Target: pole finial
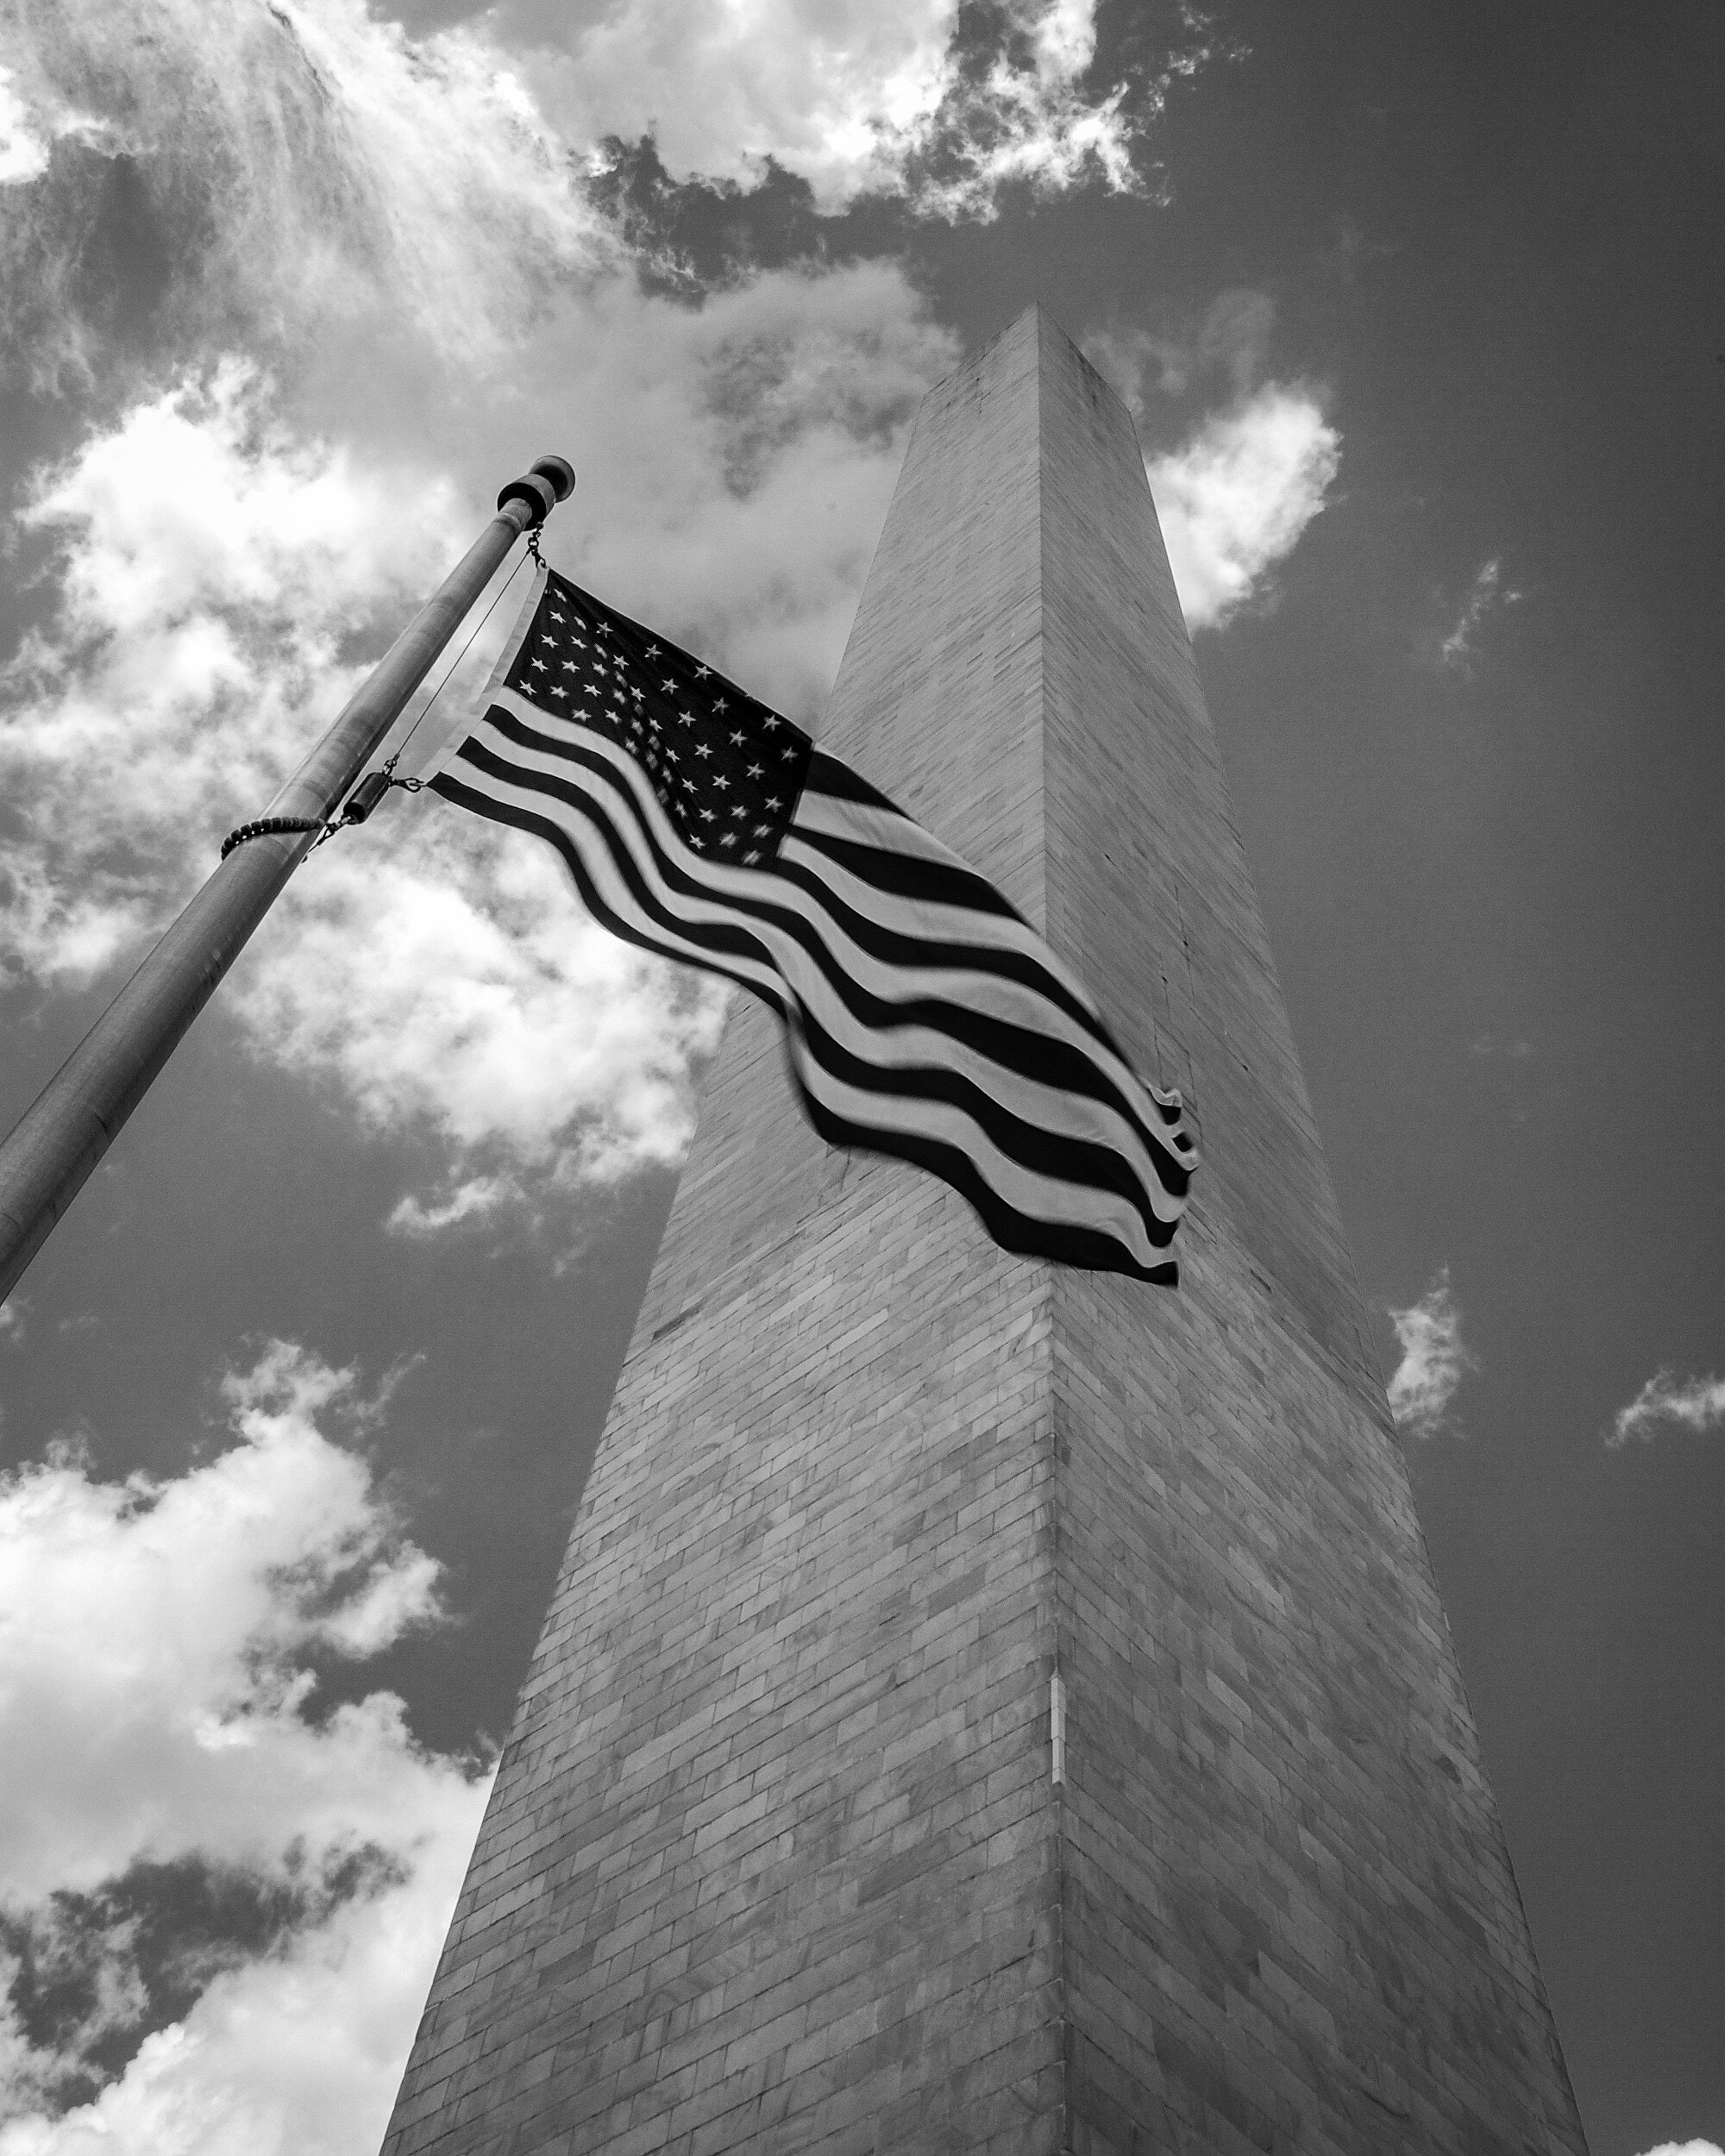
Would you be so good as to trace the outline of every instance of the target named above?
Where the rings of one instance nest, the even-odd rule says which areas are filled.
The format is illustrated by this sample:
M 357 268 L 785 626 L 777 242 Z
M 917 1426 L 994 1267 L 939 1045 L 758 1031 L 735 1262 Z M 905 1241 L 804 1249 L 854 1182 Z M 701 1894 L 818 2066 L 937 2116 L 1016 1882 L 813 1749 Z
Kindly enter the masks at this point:
M 505 485 L 497 498 L 499 511 L 516 499 L 526 504 L 530 512 L 530 528 L 537 528 L 553 507 L 569 498 L 576 484 L 574 467 L 561 456 L 549 454 L 537 460 L 526 473 Z

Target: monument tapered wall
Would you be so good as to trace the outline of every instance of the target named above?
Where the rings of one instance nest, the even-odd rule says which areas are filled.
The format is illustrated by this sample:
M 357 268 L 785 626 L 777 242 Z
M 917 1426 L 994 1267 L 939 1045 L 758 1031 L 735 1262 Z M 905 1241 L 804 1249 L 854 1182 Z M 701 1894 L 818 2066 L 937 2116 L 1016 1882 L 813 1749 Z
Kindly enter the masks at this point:
M 1057 328 L 1032 310 L 923 406 L 822 736 L 996 880 L 1086 978 L 1141 1069 L 1186 1091 L 1203 1155 L 1176 1293 L 1020 1260 L 994 1249 L 962 1200 L 904 1164 L 827 1152 L 798 1119 L 771 1018 L 751 1006 L 733 1017 L 385 2147 L 391 2154 L 756 2150 L 1389 2151 L 1540 2156 L 1585 2149 L 1383 1395 L 1128 415 Z M 1065 1779 L 1055 1782 L 1050 1701 L 1059 1672 Z

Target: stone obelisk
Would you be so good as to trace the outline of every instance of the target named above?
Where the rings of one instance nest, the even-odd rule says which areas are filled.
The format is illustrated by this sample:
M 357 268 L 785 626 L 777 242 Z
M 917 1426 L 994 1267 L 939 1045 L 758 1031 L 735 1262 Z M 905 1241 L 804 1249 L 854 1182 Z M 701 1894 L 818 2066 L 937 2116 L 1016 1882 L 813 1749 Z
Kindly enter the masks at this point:
M 389 2155 L 761 2151 L 1386 2152 L 1551 2156 L 1585 2147 L 1375 1364 L 1331 1188 L 1128 414 L 1061 331 L 1033 310 L 925 401 L 833 694 L 822 738 L 994 877 L 1084 976 L 1141 1070 L 1185 1092 L 1202 1150 L 1177 1292 L 1018 1259 L 995 1249 L 961 1199 L 906 1164 L 825 1150 L 798 1119 L 772 1020 L 756 1006 L 733 1016 L 385 2146 Z

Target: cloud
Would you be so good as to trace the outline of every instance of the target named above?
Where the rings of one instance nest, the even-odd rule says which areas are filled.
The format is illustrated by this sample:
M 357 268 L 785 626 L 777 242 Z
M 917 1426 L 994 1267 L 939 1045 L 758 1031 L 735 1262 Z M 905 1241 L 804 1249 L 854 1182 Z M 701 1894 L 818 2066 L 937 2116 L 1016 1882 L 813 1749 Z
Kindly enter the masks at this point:
M 1493 612 L 1521 601 L 1525 593 L 1504 583 L 1500 559 L 1493 558 L 1482 564 L 1455 624 L 1440 645 L 1440 661 L 1444 667 L 1465 673 L 1471 670 L 1474 639 L 1484 621 Z
M 222 2150 L 370 2150 L 379 2138 L 484 1800 L 484 1779 L 472 1761 L 427 1752 L 410 1734 L 399 1699 L 380 1691 L 319 1711 L 317 1664 L 361 1662 L 443 1618 L 437 1566 L 409 1537 L 353 1441 L 376 1420 L 386 1393 L 364 1400 L 353 1375 L 277 1341 L 223 1385 L 229 1426 L 226 1445 L 180 1476 L 101 1482 L 83 1457 L 63 1450 L 0 1480 L 0 1747 L 16 1764 L 0 1839 L 0 1939 L 11 1965 L 0 2046 L 10 2120 L 0 2128 L 0 2156 L 66 2156 L 97 2148 L 167 2156 Z M 205 1925 L 198 1953 L 165 1959 L 154 1949 L 165 1894 L 184 1904 L 199 1893 L 228 1922 Z
M 1049 195 L 1090 183 L 1113 192 L 1141 191 L 1132 152 L 1162 110 L 1172 83 L 1197 72 L 1216 51 L 1205 20 L 1190 9 L 1157 65 L 1106 85 L 1091 85 L 1097 56 L 1096 0 L 765 0 L 744 10 L 719 0 L 646 0 L 577 15 L 536 0 L 508 0 L 492 16 L 499 37 L 531 55 L 532 80 L 571 141 L 634 142 L 650 135 L 667 169 L 677 177 L 746 184 L 761 179 L 768 161 L 808 183 L 819 210 L 835 214 L 866 194 L 897 196 L 918 213 L 950 218 L 993 216 L 1000 189 L 1017 183 Z
M 26 93 L 16 69 L 0 65 L 0 186 L 23 186 L 37 179 L 49 168 L 54 142 L 68 137 L 91 142 L 102 141 L 104 131 L 100 123 L 68 105 L 39 85 L 34 97 Z
M 242 335 L 250 352 L 317 359 L 317 342 L 336 324 L 362 323 L 370 340 L 429 343 L 442 362 L 467 363 L 511 344 L 523 313 L 613 252 L 561 144 L 543 124 L 505 54 L 463 28 L 413 41 L 352 0 L 261 7 L 195 0 L 140 0 L 121 9 L 97 0 L 54 0 L 32 15 L 30 56 L 41 108 L 91 107 L 73 128 L 82 154 L 56 155 L 9 217 L 0 265 L 14 303 L 4 330 L 38 382 L 97 375 L 133 352 L 136 329 L 112 318 L 113 293 L 154 273 L 160 284 L 134 293 L 151 309 L 154 333 L 203 350 L 213 337 Z M 127 274 L 91 279 L 104 242 L 92 225 L 119 180 L 128 196 Z M 323 354 L 337 369 L 352 364 L 351 350 Z
M 1725 2151 L 1711 2140 L 1695 2139 L 1680 2143 L 1670 2142 L 1659 2144 L 1646 2152 L 1644 2156 L 1725 2156 Z
M 467 828 L 460 812 L 428 796 L 422 805 L 388 812 L 411 823 L 381 860 L 373 849 L 328 849 L 302 873 L 273 934 L 236 977 L 230 1003 L 259 1050 L 284 1068 L 336 1082 L 367 1127 L 382 1132 L 422 1123 L 443 1136 L 461 1188 L 451 1200 L 403 1202 L 392 1224 L 421 1234 L 512 1202 L 541 1210 L 555 1191 L 679 1160 L 693 1129 L 690 1063 L 715 1049 L 725 999 L 717 981 L 678 972 L 600 931 L 584 917 L 559 863 L 548 849 Z
M 1196 323 L 1171 332 L 1118 323 L 1087 336 L 1084 349 L 1101 372 L 1113 384 L 1136 418 L 1144 419 L 1150 391 L 1171 398 L 1183 397 L 1197 382 L 1219 376 L 1226 383 L 1235 405 L 1245 404 L 1263 377 L 1276 319 L 1276 304 L 1270 294 L 1248 287 L 1229 287 L 1216 295 Z
M 325 1921 L 288 1934 L 269 1952 L 216 1973 L 182 2018 L 147 2034 L 116 2081 L 62 2114 L 34 2108 L 0 2125 L 0 2156 L 373 2156 L 382 2137 L 477 1829 L 485 1787 L 464 1789 L 436 1835 L 417 1850 L 411 1878 L 344 1901 Z
M 1212 417 L 1184 447 L 1149 461 L 1147 468 L 1182 608 L 1191 628 L 1219 627 L 1263 589 L 1269 571 L 1291 551 L 1314 517 L 1320 512 L 1339 467 L 1341 438 L 1312 391 L 1271 382 L 1226 411 Z
M 393 1698 L 380 1694 L 311 1724 L 310 1656 L 366 1658 L 405 1633 L 440 1621 L 436 1565 L 403 1533 L 361 1456 L 324 1436 L 319 1421 L 353 1421 L 355 1379 L 279 1342 L 223 1387 L 235 1444 L 179 1479 L 100 1482 L 78 1455 L 63 1452 L 0 1480 L 0 1570 L 8 1614 L 0 1640 L 0 1702 L 9 1758 L 34 1761 L 28 1788 L 13 1791 L 1 1845 L 8 1893 L 34 1900 L 55 1887 L 90 1888 L 139 1858 L 164 1862 L 191 1849 L 225 1863 L 272 1862 L 298 1836 L 320 1847 L 392 1839 L 428 1789 Z
M 1323 508 L 1340 466 L 1341 436 L 1326 417 L 1321 397 L 1306 384 L 1261 380 L 1275 329 L 1276 307 L 1270 295 L 1245 286 L 1220 291 L 1195 323 L 1170 330 L 1115 323 L 1086 338 L 1088 355 L 1115 387 L 1143 428 L 1158 401 L 1201 393 L 1212 409 L 1178 448 L 1145 460 L 1185 619 L 1191 629 L 1220 627 L 1241 609 L 1274 592 L 1270 574 Z
M 838 210 L 862 191 L 898 188 L 906 151 L 927 133 L 950 89 L 957 0 L 888 0 L 866 7 L 827 4 L 825 0 L 770 0 L 745 10 L 710 0 L 645 0 L 570 17 L 518 0 L 499 16 L 500 34 L 515 43 L 543 36 L 549 49 L 535 70 L 541 91 L 570 139 L 597 145 L 612 135 L 630 141 L 651 134 L 668 169 L 679 175 L 749 181 L 769 158 L 809 181 L 823 210 Z
M 1095 59 L 1095 0 L 1006 0 L 993 9 L 975 11 L 994 32 L 994 39 L 966 50 L 957 38 L 949 50 L 942 98 L 921 128 L 899 139 L 896 183 L 906 188 L 918 209 L 949 217 L 992 218 L 1002 187 L 1018 183 L 1044 197 L 1065 192 L 1089 179 L 1115 195 L 1144 191 L 1131 155 L 1133 144 L 1165 98 L 1166 79 L 1139 87 L 1136 111 L 1127 103 L 1134 87 L 1124 79 L 1101 94 L 1088 94 L 1082 86 Z
M 16 185 L 34 180 L 47 169 L 49 160 L 49 145 L 34 128 L 32 116 L 22 97 L 11 87 L 16 78 L 16 71 L 0 66 L 0 185 Z
M 16 71 L 0 66 L 0 185 L 19 185 L 33 180 L 47 169 L 49 155 L 47 145 L 32 129 L 30 115 L 23 101 L 11 87 Z
M 0 85 L 8 172 L 29 191 L 0 248 L 0 270 L 16 294 L 10 344 L 41 382 L 100 372 L 115 295 L 90 279 L 90 199 L 117 172 L 130 201 L 132 257 L 121 284 L 168 280 L 147 298 L 163 323 L 191 337 L 249 314 L 254 349 L 310 351 L 316 322 L 365 320 L 371 339 L 429 335 L 457 357 L 508 346 L 526 313 L 543 313 L 570 279 L 618 260 L 617 237 L 594 208 L 586 182 L 628 144 L 649 139 L 677 177 L 754 186 L 774 168 L 806 181 L 824 212 L 884 192 L 924 215 L 988 217 L 1001 188 L 1138 190 L 1132 153 L 1176 81 L 1199 72 L 1214 49 L 1203 19 L 1189 9 L 1155 65 L 1095 88 L 1095 0 L 630 0 L 599 10 L 513 0 L 473 22 L 415 38 L 351 0 L 288 0 L 270 8 L 201 0 L 56 0 L 30 18 L 28 88 Z
M 1388 1385 L 1388 1399 L 1397 1428 L 1408 1438 L 1422 1438 L 1433 1435 L 1445 1426 L 1449 1407 L 1465 1375 L 1477 1368 L 1477 1360 L 1463 1344 L 1460 1312 L 1453 1300 L 1447 1266 L 1441 1266 L 1424 1295 L 1409 1307 L 1389 1311 L 1401 1351 L 1401 1359 Z
M 1662 1369 L 1644 1384 L 1634 1400 L 1618 1410 L 1606 1442 L 1614 1450 L 1634 1442 L 1647 1443 L 1663 1429 L 1685 1429 L 1701 1434 L 1725 1425 L 1725 1379 L 1711 1376 L 1678 1381 L 1669 1369 Z

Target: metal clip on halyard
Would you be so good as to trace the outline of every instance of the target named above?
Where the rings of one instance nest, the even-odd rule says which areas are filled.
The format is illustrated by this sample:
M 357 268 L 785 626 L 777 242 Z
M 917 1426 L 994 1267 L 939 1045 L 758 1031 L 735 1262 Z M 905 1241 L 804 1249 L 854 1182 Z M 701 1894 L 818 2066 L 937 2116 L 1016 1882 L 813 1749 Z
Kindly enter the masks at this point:
M 274 833 L 317 832 L 312 851 L 342 830 L 364 823 L 392 787 L 412 793 L 423 790 L 423 781 L 417 777 L 398 778 L 393 775 L 401 752 L 398 750 L 384 766 L 364 775 L 357 783 L 336 818 L 326 821 L 294 818 L 265 818 L 238 827 L 226 837 L 220 850 L 223 860 L 236 847 L 254 838 Z
M 402 751 L 397 750 L 382 767 L 366 774 L 359 781 L 343 807 L 341 821 L 342 827 L 364 823 L 392 787 L 413 793 L 423 790 L 423 781 L 417 777 L 397 778 L 393 774 Z

